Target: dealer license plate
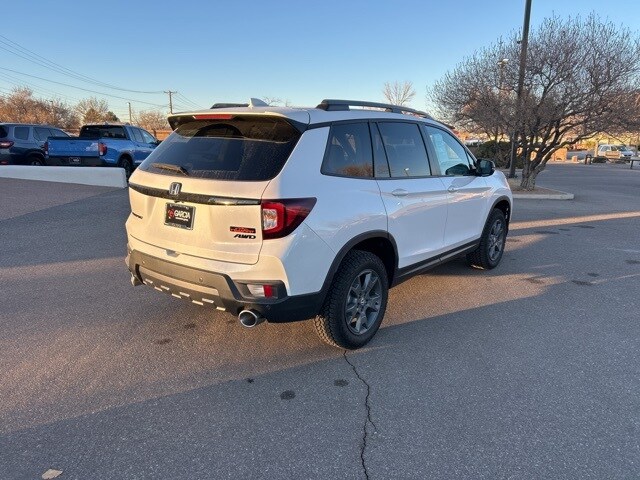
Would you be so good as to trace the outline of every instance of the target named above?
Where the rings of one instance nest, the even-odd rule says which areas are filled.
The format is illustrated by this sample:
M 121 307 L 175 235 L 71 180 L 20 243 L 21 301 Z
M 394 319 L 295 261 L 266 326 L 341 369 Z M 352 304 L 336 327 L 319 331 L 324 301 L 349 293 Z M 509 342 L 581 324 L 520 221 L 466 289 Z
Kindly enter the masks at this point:
M 165 225 L 192 230 L 193 228 L 193 224 L 195 212 L 195 207 L 171 203 L 167 203 L 165 213 Z

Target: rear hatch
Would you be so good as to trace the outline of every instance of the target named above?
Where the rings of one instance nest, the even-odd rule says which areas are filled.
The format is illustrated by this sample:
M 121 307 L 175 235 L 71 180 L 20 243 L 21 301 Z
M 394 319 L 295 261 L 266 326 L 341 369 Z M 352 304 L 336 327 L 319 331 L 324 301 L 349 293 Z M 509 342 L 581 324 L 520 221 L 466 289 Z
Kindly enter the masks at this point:
M 130 178 L 130 198 L 133 218 L 127 223 L 129 234 L 141 241 L 167 250 L 167 254 L 177 256 L 185 254 L 206 259 L 247 264 L 257 263 L 262 243 L 262 218 L 261 203 L 262 195 L 270 180 L 278 175 L 298 141 L 305 126 L 279 114 L 214 113 L 177 116 L 170 119 L 175 131 L 155 149 Z

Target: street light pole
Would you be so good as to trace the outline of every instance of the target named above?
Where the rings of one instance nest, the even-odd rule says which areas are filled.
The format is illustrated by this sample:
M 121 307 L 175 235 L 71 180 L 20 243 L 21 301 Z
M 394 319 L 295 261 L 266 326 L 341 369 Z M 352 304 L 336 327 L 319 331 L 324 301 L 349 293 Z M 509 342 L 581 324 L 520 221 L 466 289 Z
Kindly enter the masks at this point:
M 519 123 L 522 107 L 522 97 L 527 57 L 527 53 L 529 30 L 531 7 L 531 0 L 526 0 L 524 21 L 521 42 L 521 46 L 519 70 L 516 104 L 516 117 L 515 121 L 516 127 L 512 139 L 510 161 L 509 178 L 515 178 L 516 163 L 515 160 L 517 136 L 518 138 Z
M 132 124 L 132 112 L 131 103 L 129 102 L 127 102 L 128 108 L 129 120 L 129 124 L 133 125 Z
M 49 100 L 49 101 L 51 104 L 51 110 L 52 124 L 55 126 L 57 126 L 57 118 L 56 111 L 54 103 L 54 100 Z

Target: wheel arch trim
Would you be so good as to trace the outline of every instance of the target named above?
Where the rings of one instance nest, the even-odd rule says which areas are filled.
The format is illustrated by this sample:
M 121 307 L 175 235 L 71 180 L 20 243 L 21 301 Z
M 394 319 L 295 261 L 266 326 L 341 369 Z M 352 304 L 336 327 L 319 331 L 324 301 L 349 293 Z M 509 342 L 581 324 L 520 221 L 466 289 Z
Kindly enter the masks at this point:
M 394 268 L 392 272 L 387 272 L 389 276 L 389 284 L 391 285 L 394 276 L 397 269 L 398 259 L 398 250 L 396 241 L 389 232 L 382 230 L 374 230 L 357 235 L 348 241 L 338 252 L 331 264 L 321 290 L 325 296 L 339 267 L 349 251 L 353 250 L 353 247 L 362 242 L 371 239 L 382 238 L 390 242 L 394 251 Z

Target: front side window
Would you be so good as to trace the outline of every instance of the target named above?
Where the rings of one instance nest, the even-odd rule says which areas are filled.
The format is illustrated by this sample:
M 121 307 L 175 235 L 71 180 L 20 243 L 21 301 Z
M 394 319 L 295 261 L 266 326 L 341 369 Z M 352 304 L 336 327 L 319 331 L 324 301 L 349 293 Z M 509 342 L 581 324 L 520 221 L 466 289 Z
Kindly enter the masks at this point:
M 154 137 L 144 130 L 140 129 L 140 132 L 143 138 L 143 142 L 148 144 L 155 143 L 156 141 Z
M 131 127 L 130 130 L 134 140 L 139 143 L 143 143 L 143 139 L 141 133 L 141 132 L 139 129 Z
M 15 128 L 14 126 L 14 135 L 16 139 L 23 140 L 28 140 L 29 136 L 29 127 L 20 127 L 16 126 Z
M 228 119 L 192 119 L 185 117 L 172 134 L 155 149 L 140 166 L 140 170 L 167 175 L 176 175 L 175 166 L 186 175 L 199 178 L 234 181 L 263 181 L 272 179 L 280 172 L 300 137 L 300 132 L 286 120 L 274 117 L 267 117 L 235 115 Z
M 389 167 L 382 139 L 377 124 L 373 123 L 369 125 L 371 126 L 374 163 L 375 174 L 376 178 L 386 178 L 390 177 Z
M 418 177 L 428 176 L 431 174 L 424 143 L 417 124 L 412 123 L 394 122 L 380 122 L 378 125 L 387 156 L 391 177 L 397 178 Z
M 321 171 L 325 174 L 353 177 L 371 178 L 373 174 L 373 160 L 369 128 L 367 123 L 350 123 L 334 125 L 331 129 Z
M 473 173 L 474 169 L 464 147 L 449 133 L 441 129 L 429 126 L 425 126 L 426 132 L 435 152 L 436 160 L 443 175 L 450 176 L 469 175 Z
M 50 135 L 50 131 L 48 128 L 42 127 L 35 127 L 34 130 L 34 135 L 37 141 L 46 141 L 47 139 Z
M 61 130 L 57 129 L 49 129 L 52 137 L 53 136 L 56 137 L 56 136 L 61 137 L 68 137 L 69 135 L 65 132 Z

